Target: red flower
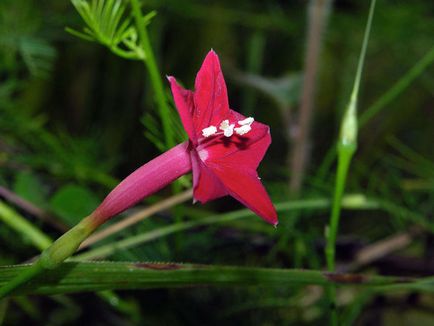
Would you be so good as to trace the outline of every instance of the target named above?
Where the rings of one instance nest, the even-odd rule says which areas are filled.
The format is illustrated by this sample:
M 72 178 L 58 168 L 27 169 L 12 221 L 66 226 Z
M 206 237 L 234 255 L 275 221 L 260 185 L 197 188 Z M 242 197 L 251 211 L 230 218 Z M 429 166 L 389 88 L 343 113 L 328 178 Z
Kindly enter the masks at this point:
M 190 152 L 193 174 L 194 198 L 203 203 L 229 194 L 268 222 L 277 225 L 277 215 L 272 203 L 258 176 L 256 170 L 271 142 L 269 127 L 244 116 L 234 111 L 229 108 L 226 86 L 217 54 L 211 50 L 206 57 L 196 77 L 194 92 L 184 89 L 178 85 L 174 77 L 168 77 L 176 105 L 180 115 L 185 129 L 190 139 Z
M 252 117 L 247 118 L 229 108 L 226 87 L 218 57 L 214 51 L 210 51 L 205 59 L 196 79 L 194 92 L 184 89 L 178 85 L 174 77 L 168 77 L 179 114 L 190 141 L 176 146 L 139 168 L 120 183 L 105 199 L 93 214 L 96 225 L 100 225 L 109 218 L 130 207 L 145 197 L 150 195 L 184 174 L 193 171 L 194 199 L 203 203 L 227 195 L 231 195 L 269 223 L 277 225 L 277 215 L 273 205 L 256 172 L 258 166 L 271 142 L 269 127 L 256 121 Z
M 110 218 L 130 207 L 145 197 L 152 194 L 179 177 L 193 170 L 194 198 L 204 203 L 210 200 L 227 195 L 234 197 L 268 222 L 277 225 L 277 215 L 273 205 L 259 179 L 256 170 L 271 142 L 269 127 L 229 109 L 226 87 L 217 55 L 212 50 L 207 56 L 196 78 L 195 92 L 188 91 L 179 86 L 173 76 L 169 78 L 176 105 L 190 140 L 178 145 L 137 169 L 112 190 L 95 211 L 66 233 L 45 250 L 31 268 L 15 277 L 12 281 L 0 288 L 0 299 L 20 285 L 47 270 L 55 267 L 74 253 L 82 242 L 98 227 Z

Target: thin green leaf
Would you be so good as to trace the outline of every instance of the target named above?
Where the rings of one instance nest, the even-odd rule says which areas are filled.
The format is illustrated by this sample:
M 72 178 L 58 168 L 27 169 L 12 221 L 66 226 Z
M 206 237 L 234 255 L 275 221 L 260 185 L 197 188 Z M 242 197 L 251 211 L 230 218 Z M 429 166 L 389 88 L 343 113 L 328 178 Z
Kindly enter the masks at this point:
M 368 121 L 372 119 L 376 115 L 406 89 L 410 86 L 410 84 L 430 66 L 434 61 L 434 45 L 413 67 L 409 69 L 407 73 L 401 78 L 385 93 L 376 101 L 362 113 L 359 120 L 360 128 L 364 127 Z
M 112 243 L 99 247 L 80 255 L 74 256 L 74 260 L 86 260 L 98 258 L 107 257 L 120 250 L 125 250 L 132 247 L 164 237 L 174 233 L 192 229 L 197 227 L 222 223 L 227 223 L 236 220 L 255 216 L 249 209 L 240 209 L 242 210 L 233 211 L 229 213 L 212 216 L 198 220 L 180 222 L 156 229 Z M 324 198 L 313 199 L 301 200 L 279 203 L 275 205 L 277 212 L 283 212 L 306 209 L 329 209 L 331 200 Z M 348 209 L 374 209 L 379 208 L 379 203 L 374 200 L 368 199 L 362 195 L 348 195 L 343 198 L 342 206 Z
M 71 28 L 67 27 L 66 26 L 65 31 L 71 34 L 72 35 L 87 41 L 95 41 L 95 38 L 87 34 L 83 33 Z
M 28 240 L 31 244 L 40 250 L 46 249 L 52 242 L 52 240 L 18 213 L 12 208 L 6 204 L 2 201 L 0 201 L 0 221 L 6 224 L 13 229 L 25 239 L 23 240 Z
M 418 282 L 433 287 L 433 279 L 429 278 L 418 280 L 400 277 L 331 273 L 313 270 L 279 269 L 201 265 L 170 263 L 140 263 L 124 262 L 72 263 L 62 263 L 58 268 L 47 272 L 19 288 L 16 293 L 25 295 L 42 294 L 51 295 L 65 293 L 125 289 L 169 288 L 187 286 L 201 286 L 205 285 L 216 286 L 240 285 L 247 286 L 278 286 L 276 287 L 313 284 L 324 286 L 332 284 L 370 287 L 374 288 L 379 286 L 400 285 L 400 289 L 412 286 L 416 286 Z M 20 273 L 28 270 L 30 265 L 0 267 L 0 286 L 5 284 Z

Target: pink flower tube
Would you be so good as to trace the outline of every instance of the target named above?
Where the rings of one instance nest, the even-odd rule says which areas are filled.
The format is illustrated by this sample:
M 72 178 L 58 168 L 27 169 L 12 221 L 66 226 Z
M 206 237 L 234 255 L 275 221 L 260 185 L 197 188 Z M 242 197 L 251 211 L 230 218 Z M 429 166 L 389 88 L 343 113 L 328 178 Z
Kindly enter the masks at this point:
M 191 162 L 188 147 L 188 141 L 176 146 L 140 167 L 127 177 L 111 192 L 91 215 L 95 219 L 95 224 L 99 225 L 105 222 L 109 218 L 136 204 L 140 200 L 156 192 L 172 182 L 181 176 L 191 171 Z

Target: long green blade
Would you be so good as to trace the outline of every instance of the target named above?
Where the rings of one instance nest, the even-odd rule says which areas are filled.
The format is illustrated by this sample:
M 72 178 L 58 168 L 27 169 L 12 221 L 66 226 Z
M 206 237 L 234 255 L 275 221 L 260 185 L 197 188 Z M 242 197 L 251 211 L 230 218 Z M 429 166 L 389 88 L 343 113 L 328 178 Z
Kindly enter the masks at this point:
M 423 280 L 414 280 L 409 278 L 368 275 L 331 273 L 313 270 L 279 269 L 184 264 L 174 263 L 152 263 L 144 262 L 140 263 L 124 262 L 99 262 L 73 263 L 69 262 L 34 279 L 29 283 L 18 289 L 16 293 L 21 295 L 38 294 L 50 295 L 64 293 L 124 289 L 170 288 L 175 287 L 208 285 L 213 286 L 242 285 L 269 286 L 320 285 L 324 286 L 329 284 L 365 286 L 374 288 L 382 286 L 400 285 L 401 290 L 403 286 L 416 284 Z M 30 265 L 17 265 L 13 266 L 0 267 L 0 286 L 5 284 L 19 273 L 28 269 Z M 424 283 L 433 285 L 433 279 L 423 279 Z

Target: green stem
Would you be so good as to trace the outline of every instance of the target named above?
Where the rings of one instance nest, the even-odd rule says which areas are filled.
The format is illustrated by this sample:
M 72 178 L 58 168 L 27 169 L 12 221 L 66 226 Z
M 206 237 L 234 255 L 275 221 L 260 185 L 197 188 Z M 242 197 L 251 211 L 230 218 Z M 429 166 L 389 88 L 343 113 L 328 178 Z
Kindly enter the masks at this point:
M 71 256 L 78 248 L 81 243 L 95 230 L 98 225 L 94 223 L 94 217 L 90 216 L 82 220 L 82 221 L 59 238 L 55 242 L 42 252 L 38 260 L 3 286 L 0 289 L 0 299 L 13 292 L 17 288 L 28 281 L 43 273 L 44 271 L 56 268 L 59 265 L 67 258 Z
M 349 167 L 351 160 L 356 148 L 355 146 L 339 146 L 338 151 L 338 163 L 334 196 L 332 204 L 332 212 L 329 226 L 327 229 L 327 240 L 325 252 L 326 256 L 327 267 L 329 271 L 335 271 L 335 260 L 336 240 L 338 232 L 342 199 Z M 331 308 L 330 321 L 331 325 L 338 325 L 338 317 L 336 303 L 336 287 L 332 285 L 326 288 L 326 292 L 330 302 L 330 310 Z
M 351 97 L 341 125 L 340 136 L 338 143 L 338 164 L 336 178 L 335 189 L 329 226 L 327 232 L 326 256 L 327 266 L 329 271 L 334 271 L 335 267 L 335 247 L 338 230 L 342 200 L 342 196 L 345 188 L 346 179 L 350 163 L 357 146 L 357 105 L 361 76 L 363 69 L 370 32 L 376 1 L 372 0 L 371 3 L 361 51 L 359 59 Z
M 116 46 L 110 46 L 109 48 L 112 52 L 118 56 L 128 60 L 142 60 L 142 59 L 139 54 L 130 51 L 126 51 Z
M 161 118 L 165 141 L 167 148 L 174 147 L 175 143 L 170 125 L 170 118 L 169 120 L 170 111 L 168 106 L 160 73 L 159 72 L 150 42 L 145 23 L 138 0 L 131 0 L 132 10 L 138 29 L 140 43 L 144 53 L 145 57 L 143 61 L 148 70 L 152 86 L 155 93 L 156 101 L 158 105 L 160 118 Z
M 342 121 L 339 140 L 338 141 L 338 162 L 334 195 L 332 205 L 330 223 L 327 229 L 327 235 L 325 253 L 328 271 L 332 272 L 335 270 L 336 242 L 338 231 L 342 201 L 344 191 L 348 172 L 351 161 L 357 146 L 358 121 L 357 120 L 357 104 L 361 78 L 372 22 L 376 0 L 371 0 L 370 8 L 359 59 L 351 97 Z M 333 325 L 338 325 L 338 317 L 336 307 L 336 287 L 332 285 L 327 288 L 327 293 L 331 307 L 330 323 Z
M 338 159 L 338 165 L 336 178 L 335 189 L 333 200 L 330 222 L 327 232 L 326 257 L 327 265 L 329 271 L 335 271 L 335 247 L 339 224 L 341 207 L 342 198 L 344 191 L 346 179 L 348 172 L 349 167 L 353 154 L 355 151 L 355 147 L 350 148 L 343 148 L 339 150 Z

